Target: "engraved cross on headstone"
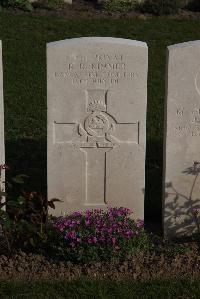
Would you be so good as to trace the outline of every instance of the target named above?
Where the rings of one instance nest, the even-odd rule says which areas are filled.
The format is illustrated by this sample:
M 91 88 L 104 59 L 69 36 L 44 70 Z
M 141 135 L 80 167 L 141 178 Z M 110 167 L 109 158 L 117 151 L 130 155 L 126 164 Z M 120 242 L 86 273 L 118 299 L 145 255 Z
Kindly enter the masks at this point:
M 95 89 L 95 90 L 86 90 L 86 116 L 83 123 L 79 123 L 75 121 L 73 123 L 65 122 L 58 122 L 54 121 L 54 137 L 56 143 L 66 143 L 75 148 L 84 152 L 86 156 L 86 187 L 85 206 L 99 206 L 107 204 L 106 191 L 106 167 L 107 153 L 114 148 L 119 146 L 122 144 L 139 144 L 139 122 L 127 123 L 129 122 L 118 122 L 107 110 L 107 90 Z M 64 140 L 58 140 L 56 135 L 61 129 Z

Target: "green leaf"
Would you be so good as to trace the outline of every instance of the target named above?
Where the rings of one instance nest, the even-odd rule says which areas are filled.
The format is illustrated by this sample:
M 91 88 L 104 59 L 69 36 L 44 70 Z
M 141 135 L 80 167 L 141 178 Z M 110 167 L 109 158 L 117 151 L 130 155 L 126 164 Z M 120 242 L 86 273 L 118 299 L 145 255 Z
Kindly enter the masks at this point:
M 32 4 L 27 1 L 23 6 L 23 8 L 25 11 L 29 11 L 30 12 L 34 10 Z
M 17 201 L 20 205 L 21 204 L 25 203 L 25 198 L 23 196 L 19 196 L 17 199 Z
M 35 245 L 36 245 L 34 240 L 32 239 L 34 238 L 30 238 L 29 241 L 32 246 L 35 247 Z
M 48 201 L 48 205 L 50 208 L 55 209 L 55 206 L 54 202 L 64 202 L 62 201 L 61 200 L 56 198 L 52 198 L 52 199 Z
M 7 182 L 6 183 L 7 187 L 11 189 L 13 186 L 11 183 Z
M 6 204 L 8 207 L 18 207 L 19 205 L 19 203 L 15 201 L 11 200 L 9 201 L 7 201 Z
M 25 180 L 24 182 L 24 178 L 28 178 L 28 176 L 23 174 L 19 175 L 18 175 L 13 178 L 12 177 L 12 181 L 13 181 L 18 184 L 24 184 Z
M 6 196 L 7 195 L 6 192 L 0 191 L 0 198 L 2 196 Z
M 52 198 L 52 199 L 47 202 L 64 202 L 61 200 L 56 198 Z

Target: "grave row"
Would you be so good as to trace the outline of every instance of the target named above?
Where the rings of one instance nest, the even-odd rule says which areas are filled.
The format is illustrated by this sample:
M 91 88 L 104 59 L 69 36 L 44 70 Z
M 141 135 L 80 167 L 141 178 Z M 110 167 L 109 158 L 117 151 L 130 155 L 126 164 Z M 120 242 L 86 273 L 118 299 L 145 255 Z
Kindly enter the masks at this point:
M 124 206 L 133 210 L 135 218 L 144 218 L 145 160 L 146 138 L 147 75 L 148 65 L 148 49 L 146 43 L 127 39 L 90 37 L 92 38 L 79 38 L 54 42 L 47 44 L 47 93 L 48 115 L 48 144 L 47 157 L 48 179 L 48 197 L 62 200 L 52 213 L 57 216 L 77 210 Z M 163 221 L 165 235 L 174 236 L 189 235 L 195 231 L 194 211 L 200 207 L 199 183 L 198 178 L 200 165 L 200 41 L 172 45 L 168 49 L 165 119 L 164 165 L 163 178 Z M 4 164 L 4 129 L 2 64 L 0 63 L 0 163 Z M 2 52 L 0 43 L 0 61 Z

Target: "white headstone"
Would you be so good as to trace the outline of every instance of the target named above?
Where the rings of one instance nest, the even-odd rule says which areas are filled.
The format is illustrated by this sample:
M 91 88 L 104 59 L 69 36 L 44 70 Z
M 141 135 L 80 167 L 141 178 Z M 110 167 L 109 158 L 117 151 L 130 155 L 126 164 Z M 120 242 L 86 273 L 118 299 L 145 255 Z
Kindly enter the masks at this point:
M 196 231 L 196 224 L 194 215 L 200 207 L 200 179 L 199 175 L 200 169 L 200 41 L 194 41 L 175 45 L 168 47 L 168 69 L 167 82 L 166 109 L 165 124 L 166 122 L 165 134 L 164 167 L 164 191 L 163 211 L 164 229 L 165 235 L 172 237 L 177 237 L 185 235 L 190 235 Z
M 50 43 L 47 46 L 48 100 L 48 198 L 60 198 L 63 202 L 56 205 L 55 211 L 49 211 L 56 215 L 66 212 L 91 208 L 100 208 L 104 209 L 107 205 L 115 207 L 126 207 L 132 209 L 135 217 L 144 218 L 144 195 L 146 124 L 147 74 L 148 49 L 145 43 L 131 40 L 112 38 L 93 37 L 91 38 L 80 38 Z
M 4 139 L 4 110 L 3 93 L 3 77 L 2 58 L 2 44 L 0 40 L 0 165 L 3 165 L 5 162 L 5 158 Z M 5 182 L 4 184 L 5 178 L 5 172 L 2 168 L 0 178 L 0 190 L 3 191 L 4 191 L 5 187 Z

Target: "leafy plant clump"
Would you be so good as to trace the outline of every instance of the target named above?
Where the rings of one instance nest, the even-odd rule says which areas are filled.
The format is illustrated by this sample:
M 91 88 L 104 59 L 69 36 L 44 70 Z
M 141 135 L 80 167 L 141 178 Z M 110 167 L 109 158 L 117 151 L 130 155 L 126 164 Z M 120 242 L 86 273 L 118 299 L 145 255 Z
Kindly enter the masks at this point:
M 57 218 L 52 221 L 52 225 L 55 230 L 52 244 L 54 253 L 65 259 L 75 262 L 83 262 L 108 260 L 118 260 L 123 259 L 134 252 L 141 250 L 149 250 L 151 246 L 149 239 L 144 230 L 144 224 L 142 220 L 135 221 L 129 218 L 131 211 L 126 208 L 112 208 L 110 206 L 106 212 L 100 209 L 91 210 L 87 210 L 84 212 L 74 212 L 73 214 L 66 216 Z
M 3 237 L 6 242 L 6 246 L 9 253 L 19 250 L 26 250 L 36 252 L 41 252 L 44 247 L 46 249 L 47 235 L 48 207 L 55 208 L 55 203 L 61 200 L 53 199 L 49 200 L 39 192 L 35 191 L 30 192 L 26 190 L 25 185 L 26 179 L 29 178 L 25 175 L 17 175 L 8 182 L 6 182 L 6 193 L 1 191 L 0 208 L 0 237 Z M 0 165 L 0 172 L 4 169 L 8 169 L 7 165 Z M 5 200 L 2 200 L 4 196 Z
M 27 0 L 0 0 L 0 6 L 2 7 L 6 7 L 19 8 L 26 11 L 33 11 L 33 7 L 31 3 Z
M 50 10 L 61 10 L 64 6 L 65 3 L 64 0 L 39 0 L 35 2 L 34 1 L 33 6 L 34 8 L 38 8 Z
M 126 13 L 126 12 L 134 10 L 140 7 L 140 6 L 143 1 L 144 0 L 106 0 L 104 1 L 103 2 L 103 8 L 108 11 L 118 12 L 122 12 Z
M 29 0 L 0 0 L 0 7 L 7 7 L 18 8 L 25 11 L 33 11 L 35 7 L 36 8 L 39 8 L 51 10 L 57 10 L 62 9 L 64 4 L 64 0 L 39 0 L 31 3 Z
M 181 7 L 181 1 L 179 0 L 145 0 L 145 1 L 141 7 L 141 11 L 147 13 L 149 13 L 157 15 L 163 15 L 176 14 Z

